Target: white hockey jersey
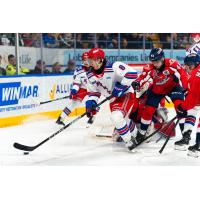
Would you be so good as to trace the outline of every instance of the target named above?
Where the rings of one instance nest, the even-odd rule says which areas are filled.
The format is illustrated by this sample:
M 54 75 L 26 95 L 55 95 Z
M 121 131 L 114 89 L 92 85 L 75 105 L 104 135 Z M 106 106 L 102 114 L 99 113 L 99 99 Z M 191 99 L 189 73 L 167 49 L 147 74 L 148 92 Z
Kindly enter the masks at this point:
M 118 62 L 111 63 L 107 62 L 103 73 L 99 75 L 95 74 L 92 72 L 87 73 L 88 79 L 90 84 L 88 84 L 88 90 L 89 100 L 94 100 L 97 102 L 100 96 L 102 95 L 105 97 L 107 97 L 111 95 L 114 88 L 116 82 L 118 82 L 122 84 L 123 85 L 127 86 L 127 89 L 125 93 L 131 92 L 135 92 L 131 86 L 132 82 L 137 78 L 137 71 L 132 68 L 126 64 L 121 62 L 116 61 Z
M 77 66 L 74 73 L 73 80 L 72 89 L 74 89 L 78 91 L 79 91 L 80 87 L 81 88 L 87 89 L 88 80 L 86 72 L 87 72 L 84 66 L 82 65 L 78 65 L 80 66 Z
M 192 53 L 194 53 L 200 55 L 200 40 L 199 42 L 194 44 L 187 50 L 186 51 L 186 56 Z

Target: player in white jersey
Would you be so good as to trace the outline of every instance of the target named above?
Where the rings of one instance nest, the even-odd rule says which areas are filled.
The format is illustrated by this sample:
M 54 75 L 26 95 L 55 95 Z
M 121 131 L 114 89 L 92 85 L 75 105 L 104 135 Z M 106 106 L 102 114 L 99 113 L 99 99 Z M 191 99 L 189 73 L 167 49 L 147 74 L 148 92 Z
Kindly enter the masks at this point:
M 129 113 L 133 104 L 135 97 L 134 91 L 131 84 L 137 77 L 137 71 L 136 71 L 127 65 L 121 62 L 117 62 L 111 63 L 107 62 L 105 58 L 105 54 L 103 50 L 99 48 L 93 48 L 88 52 L 89 56 L 90 65 L 93 69 L 91 72 L 87 73 L 89 82 L 88 93 L 88 99 L 86 102 L 86 108 L 87 116 L 90 117 L 94 115 L 96 105 L 101 95 L 105 97 L 114 96 L 110 101 L 111 119 L 118 133 L 122 138 L 126 144 L 127 148 L 131 150 L 136 146 L 136 142 L 134 137 L 132 137 L 130 132 L 130 128 L 125 118 Z
M 61 114 L 58 118 L 56 122 L 57 124 L 65 126 L 64 121 L 65 117 L 69 115 L 73 110 L 75 107 L 79 106 L 87 94 L 87 85 L 88 81 L 86 73 L 87 72 L 89 71 L 89 66 L 90 68 L 88 61 L 88 53 L 86 52 L 82 54 L 82 65 L 76 67 L 76 69 L 74 73 L 74 79 L 72 85 L 70 96 L 70 98 L 67 103 L 67 105 L 64 109 Z
M 191 33 L 191 36 L 193 40 L 193 44 L 191 45 L 189 49 L 186 50 L 186 56 L 192 53 L 194 53 L 200 55 L 200 33 Z

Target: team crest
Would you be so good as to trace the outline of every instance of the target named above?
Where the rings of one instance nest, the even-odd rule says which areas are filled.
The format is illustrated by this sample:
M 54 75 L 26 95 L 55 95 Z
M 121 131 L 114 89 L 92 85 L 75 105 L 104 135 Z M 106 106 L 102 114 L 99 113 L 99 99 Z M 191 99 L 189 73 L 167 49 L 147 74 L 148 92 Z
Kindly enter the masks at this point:
M 164 70 L 166 71 L 163 71 L 164 76 L 165 75 L 169 75 L 170 74 L 168 70 Z

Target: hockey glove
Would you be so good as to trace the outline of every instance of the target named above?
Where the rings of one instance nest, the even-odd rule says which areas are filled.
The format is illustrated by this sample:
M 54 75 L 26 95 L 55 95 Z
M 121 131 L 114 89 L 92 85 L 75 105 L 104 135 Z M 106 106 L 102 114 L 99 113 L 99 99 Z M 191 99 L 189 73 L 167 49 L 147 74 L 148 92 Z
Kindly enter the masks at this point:
M 140 83 L 136 81 L 134 81 L 133 83 L 132 81 L 132 86 L 135 91 L 139 91 L 140 89 Z
M 87 102 L 86 100 L 86 109 L 87 117 L 90 118 L 96 114 L 96 113 L 99 109 L 97 106 L 97 105 L 96 101 L 92 100 L 88 100 Z
M 112 92 L 112 95 L 115 97 L 119 97 L 123 96 L 125 91 L 127 91 L 128 87 L 128 86 L 121 85 L 119 82 L 116 82 L 114 88 Z
M 77 95 L 78 91 L 74 89 L 72 89 L 70 95 L 70 99 L 76 100 L 77 96 L 76 93 Z
M 187 115 L 187 110 L 184 110 L 181 105 L 182 104 L 178 105 L 177 109 L 176 110 L 178 118 L 185 118 Z

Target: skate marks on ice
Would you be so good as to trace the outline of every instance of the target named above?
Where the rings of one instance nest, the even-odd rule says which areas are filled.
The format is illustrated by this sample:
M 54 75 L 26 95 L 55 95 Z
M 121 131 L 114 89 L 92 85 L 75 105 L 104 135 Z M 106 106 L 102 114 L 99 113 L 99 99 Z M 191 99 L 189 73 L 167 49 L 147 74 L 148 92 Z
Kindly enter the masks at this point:
M 175 139 L 169 141 L 164 152 L 160 155 L 158 152 L 165 140 L 160 141 L 159 143 L 151 142 L 143 144 L 135 150 L 137 151 L 133 153 L 128 152 L 122 143 L 116 144 L 118 143 L 113 142 L 111 138 L 97 138 L 90 135 L 85 127 L 85 123 L 84 121 L 78 126 L 74 126 L 60 134 L 28 155 L 23 155 L 23 151 L 19 151 L 12 146 L 14 142 L 17 142 L 28 145 L 35 145 L 43 139 L 51 134 L 59 128 L 55 125 L 53 119 L 45 121 L 30 123 L 19 126 L 4 128 L 0 128 L 0 165 L 10 165 L 17 166 L 19 165 L 26 166 L 30 165 L 35 166 L 67 166 L 71 165 L 80 166 L 94 166 L 105 165 L 109 166 L 118 165 L 129 165 L 134 166 L 140 165 L 144 166 L 159 165 L 166 165 L 179 166 L 192 165 L 190 166 L 200 165 L 200 159 L 187 156 L 187 151 L 175 151 L 173 146 Z M 180 134 L 177 137 L 178 140 L 180 138 Z

